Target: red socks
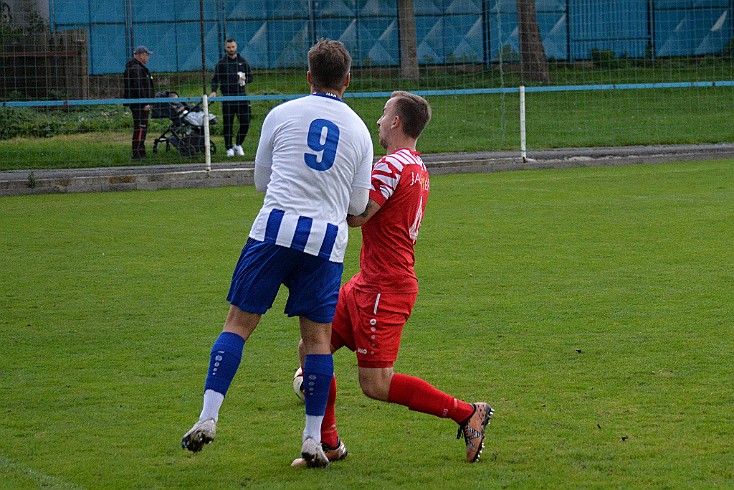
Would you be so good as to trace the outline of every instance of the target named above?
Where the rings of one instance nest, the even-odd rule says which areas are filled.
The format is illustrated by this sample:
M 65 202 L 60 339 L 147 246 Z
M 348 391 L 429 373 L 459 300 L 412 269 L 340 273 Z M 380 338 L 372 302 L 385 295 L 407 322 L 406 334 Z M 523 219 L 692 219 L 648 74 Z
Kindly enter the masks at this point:
M 338 434 L 336 426 L 335 409 L 335 404 L 337 388 L 336 378 L 332 377 L 325 413 L 321 428 L 321 441 L 331 447 L 336 447 L 338 442 Z
M 468 419 L 473 414 L 473 407 L 469 404 L 439 390 L 424 380 L 412 376 L 396 373 L 392 377 L 389 391 L 388 402 L 403 405 L 411 410 L 429 414 L 443 418 L 449 418 L 460 424 Z M 336 378 L 332 377 L 326 409 L 321 430 L 321 441 L 332 447 L 336 447 L 339 439 L 336 426 L 335 409 L 335 404 L 337 388 Z
M 407 407 L 411 410 L 429 414 L 444 418 L 450 418 L 460 424 L 472 415 L 473 409 L 471 405 L 439 390 L 427 382 L 419 378 L 403 374 L 395 373 L 392 378 L 388 399 L 389 403 L 396 403 Z

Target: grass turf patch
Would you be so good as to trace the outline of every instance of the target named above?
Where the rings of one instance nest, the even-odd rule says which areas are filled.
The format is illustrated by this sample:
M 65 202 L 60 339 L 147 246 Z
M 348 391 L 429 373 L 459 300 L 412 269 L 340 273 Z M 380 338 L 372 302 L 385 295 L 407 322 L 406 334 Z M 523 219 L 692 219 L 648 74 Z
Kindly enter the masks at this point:
M 734 264 L 731 234 L 734 224 L 734 161 L 436 176 L 432 180 L 432 192 L 417 247 L 417 269 L 422 291 L 406 329 L 396 371 L 416 375 L 467 401 L 488 400 L 496 409 L 481 464 L 467 465 L 454 423 L 367 399 L 358 390 L 354 355 L 345 350 L 335 355 L 339 383 L 338 422 L 351 456 L 325 471 L 302 471 L 287 467 L 299 450 L 304 411 L 289 387 L 296 361 L 297 325 L 282 314 L 283 294 L 246 346 L 241 368 L 222 409 L 217 440 L 197 456 L 179 449 L 179 439 L 198 416 L 209 351 L 224 319 L 230 274 L 262 198 L 252 187 L 117 193 L 4 197 L 0 234 L 4 274 L 0 276 L 0 381 L 3 436 L 0 440 L 0 464 L 8 486 L 291 488 L 307 486 L 431 488 L 645 486 L 667 487 L 728 486 L 734 483 L 732 450 L 734 394 L 732 387 Z M 356 271 L 360 232 L 353 230 L 344 279 Z

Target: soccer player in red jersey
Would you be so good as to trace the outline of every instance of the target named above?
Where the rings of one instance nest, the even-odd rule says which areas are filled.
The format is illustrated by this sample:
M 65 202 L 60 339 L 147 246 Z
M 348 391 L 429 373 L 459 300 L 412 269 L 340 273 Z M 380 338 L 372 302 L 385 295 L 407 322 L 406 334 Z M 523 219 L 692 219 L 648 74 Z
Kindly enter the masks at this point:
M 430 190 L 429 174 L 416 148 L 417 141 L 431 117 L 431 108 L 425 98 L 398 90 L 391 94 L 378 121 L 380 143 L 388 153 L 373 166 L 369 203 L 363 214 L 346 218 L 350 226 L 361 226 L 363 241 L 360 256 L 360 271 L 341 288 L 332 329 L 331 348 L 333 352 L 344 346 L 357 353 L 360 386 L 365 395 L 374 399 L 403 405 L 412 410 L 452 419 L 459 424 L 458 438 L 464 435 L 466 446 L 466 457 L 469 462 L 478 461 L 484 444 L 485 430 L 493 411 L 489 404 L 482 402 L 470 404 L 441 391 L 422 379 L 393 371 L 399 350 L 402 330 L 412 311 L 418 292 L 418 282 L 414 270 L 414 249 Z M 343 459 L 348 453 L 337 432 L 335 415 L 336 381 L 333 377 L 325 416 L 321 428 L 322 447 L 330 461 Z M 298 459 L 292 465 L 297 466 L 305 463 Z M 303 355 L 302 344 L 298 350 Z

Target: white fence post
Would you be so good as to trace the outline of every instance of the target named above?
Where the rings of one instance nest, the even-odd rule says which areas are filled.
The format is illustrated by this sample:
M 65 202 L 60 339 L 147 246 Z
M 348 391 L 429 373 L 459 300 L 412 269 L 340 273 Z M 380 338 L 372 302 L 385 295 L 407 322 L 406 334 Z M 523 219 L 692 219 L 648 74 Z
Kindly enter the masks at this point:
M 520 100 L 520 136 L 521 156 L 523 163 L 527 162 L 526 141 L 526 125 L 525 102 L 525 87 L 521 85 L 519 88 Z
M 210 140 L 209 113 L 208 106 L 208 98 L 206 94 L 203 94 L 202 98 L 202 102 L 204 114 L 204 144 L 205 166 L 206 170 L 209 171 L 211 170 L 211 163 Z

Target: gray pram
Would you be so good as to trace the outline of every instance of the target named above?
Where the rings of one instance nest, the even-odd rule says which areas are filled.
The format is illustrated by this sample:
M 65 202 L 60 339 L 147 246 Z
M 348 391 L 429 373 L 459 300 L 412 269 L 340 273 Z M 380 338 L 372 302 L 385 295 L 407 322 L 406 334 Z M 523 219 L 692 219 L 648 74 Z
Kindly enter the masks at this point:
M 190 108 L 185 102 L 177 102 L 168 101 L 153 104 L 152 113 L 152 119 L 170 119 L 170 125 L 163 133 L 154 140 L 153 152 L 157 154 L 159 143 L 165 143 L 165 150 L 170 151 L 171 146 L 175 147 L 182 156 L 191 157 L 204 150 L 204 113 L 201 107 L 202 101 Z M 179 97 L 177 92 L 157 92 L 155 97 Z M 209 125 L 217 124 L 216 116 L 209 113 Z M 211 154 L 216 153 L 216 145 L 210 141 Z

